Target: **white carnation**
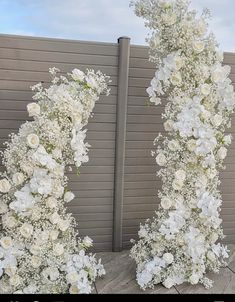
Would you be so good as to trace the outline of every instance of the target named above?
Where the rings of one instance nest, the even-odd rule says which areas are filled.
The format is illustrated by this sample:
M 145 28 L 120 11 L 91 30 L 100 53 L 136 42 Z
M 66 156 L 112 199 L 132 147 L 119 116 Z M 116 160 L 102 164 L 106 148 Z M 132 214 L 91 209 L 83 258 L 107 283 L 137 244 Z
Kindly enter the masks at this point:
M 5 178 L 3 179 L 1 179 L 0 182 L 0 192 L 5 193 L 9 192 L 10 188 L 11 190 L 11 185 L 9 181 Z
M 174 256 L 170 253 L 166 253 L 163 255 L 163 259 L 167 264 L 171 264 L 174 260 Z
M 12 247 L 13 243 L 11 237 L 2 237 L 0 241 L 1 246 L 5 249 L 8 249 Z
M 167 209 L 171 208 L 172 204 L 172 200 L 171 199 L 167 197 L 163 197 L 161 200 L 161 204 L 162 208 L 167 210 Z
M 19 172 L 18 172 L 14 174 L 12 179 L 14 184 L 16 185 L 20 185 L 24 182 L 25 178 L 23 173 Z
M 173 141 L 169 141 L 168 146 L 171 151 L 177 151 L 180 147 L 180 146 L 177 140 L 171 140 Z
M 186 178 L 186 172 L 184 170 L 180 169 L 181 170 L 177 170 L 175 173 L 175 178 L 180 181 L 184 182 Z
M 173 129 L 174 122 L 171 120 L 167 120 L 164 124 L 165 131 L 172 131 Z
M 27 238 L 30 238 L 32 236 L 33 232 L 33 227 L 32 225 L 28 223 L 24 223 L 20 228 L 19 231 L 20 229 L 20 233 L 23 237 Z
M 163 153 L 159 153 L 156 158 L 156 161 L 159 166 L 163 166 L 166 165 L 167 161 L 167 160 L 164 154 Z
M 40 106 L 36 103 L 31 103 L 27 105 L 27 110 L 29 114 L 30 117 L 35 116 L 41 115 L 40 114 Z

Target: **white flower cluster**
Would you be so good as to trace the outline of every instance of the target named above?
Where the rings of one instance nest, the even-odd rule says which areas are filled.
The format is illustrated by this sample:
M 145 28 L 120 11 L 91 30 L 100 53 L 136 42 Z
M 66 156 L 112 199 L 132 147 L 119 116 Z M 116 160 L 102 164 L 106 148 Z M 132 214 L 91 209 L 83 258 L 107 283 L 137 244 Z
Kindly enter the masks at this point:
M 52 76 L 52 85 L 45 90 L 40 83 L 33 87 L 35 94 L 33 98 L 36 102 L 28 104 L 27 108 L 29 115 L 33 120 L 22 125 L 18 134 L 12 134 L 6 149 L 3 154 L 3 162 L 6 168 L 5 172 L 0 174 L 0 223 L 1 228 L 0 243 L 0 293 L 90 293 L 95 278 L 105 273 L 102 264 L 91 254 L 86 255 L 85 250 L 92 246 L 92 240 L 88 237 L 80 239 L 76 230 L 76 223 L 74 218 L 66 212 L 66 204 L 75 198 L 74 194 L 67 190 L 66 166 L 72 169 L 71 164 L 79 168 L 81 164 L 88 161 L 87 153 L 89 145 L 84 142 L 86 135 L 86 126 L 95 104 L 101 93 L 108 94 L 107 83 L 109 78 L 98 71 L 89 70 L 85 73 L 75 68 L 67 77 L 61 76 L 57 78 L 57 69 L 53 68 L 49 70 Z
M 150 86 L 147 90 L 151 102 L 157 105 L 161 103 L 160 97 L 164 95 L 167 99 L 163 116 L 166 136 L 159 134 L 155 141 L 158 145 L 156 149 L 152 154 L 156 156 L 156 161 L 160 168 L 157 174 L 162 180 L 163 186 L 158 195 L 161 202 L 155 218 L 147 220 L 145 225 L 141 225 L 139 233 L 140 240 L 132 247 L 131 254 L 137 264 L 137 280 L 142 289 L 153 286 L 158 283 L 162 283 L 167 288 L 186 282 L 193 284 L 201 283 L 207 288 L 211 287 L 213 282 L 204 276 L 207 271 L 218 272 L 228 256 L 227 248 L 216 241 L 224 238 L 219 215 L 221 203 L 221 195 L 218 189 L 219 181 L 218 170 L 224 168 L 223 161 L 227 154 L 227 147 L 231 142 L 231 135 L 225 135 L 225 129 L 231 125 L 231 115 L 234 111 L 235 103 L 235 95 L 233 87 L 229 78 L 230 67 L 222 65 L 223 57 L 219 51 L 213 35 L 207 33 L 207 20 L 209 13 L 206 9 L 199 18 L 196 12 L 189 9 L 189 2 L 185 0 L 137 0 L 132 2 L 137 15 L 142 17 L 146 20 L 146 24 L 153 32 L 149 40 L 150 48 L 150 61 L 156 63 L 158 68 Z

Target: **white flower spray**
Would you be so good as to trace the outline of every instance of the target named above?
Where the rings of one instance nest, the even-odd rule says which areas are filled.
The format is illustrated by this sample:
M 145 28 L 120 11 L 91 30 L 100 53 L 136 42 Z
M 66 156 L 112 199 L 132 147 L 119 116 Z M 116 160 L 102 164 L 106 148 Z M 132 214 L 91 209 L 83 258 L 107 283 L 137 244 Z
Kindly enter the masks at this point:
M 52 85 L 45 90 L 40 83 L 31 88 L 36 92 L 33 98 L 36 102 L 27 105 L 29 116 L 33 117 L 33 121 L 27 122 L 20 127 L 19 134 L 11 134 L 11 141 L 7 143 L 7 147 L 3 154 L 3 163 L 7 170 L 0 174 L 0 213 L 1 217 L 0 254 L 0 293 L 90 293 L 95 279 L 105 273 L 101 262 L 96 260 L 94 255 L 85 253 L 88 248 L 92 246 L 92 241 L 88 236 L 81 240 L 76 229 L 76 223 L 72 215 L 66 212 L 66 204 L 74 199 L 74 194 L 67 189 L 68 179 L 65 175 L 66 169 L 74 165 L 78 168 L 89 159 L 87 153 L 89 146 L 85 141 L 86 135 L 86 125 L 100 94 L 108 94 L 107 84 L 110 78 L 97 71 L 89 70 L 85 73 L 75 68 L 67 78 L 63 76 L 57 77 L 58 69 L 52 68 L 50 72 L 52 76 Z
M 221 203 L 221 195 L 218 189 L 220 182 L 218 176 L 218 170 L 224 168 L 223 161 L 227 154 L 227 147 L 231 142 L 231 135 L 225 136 L 225 129 L 231 125 L 231 115 L 234 111 L 235 103 L 235 93 L 229 77 L 230 67 L 222 65 L 223 57 L 219 51 L 213 35 L 207 33 L 209 13 L 206 9 L 200 17 L 196 12 L 189 9 L 189 2 L 185 0 L 137 0 L 132 2 L 137 16 L 143 17 L 146 21 L 146 26 L 152 30 L 152 35 L 147 39 L 150 47 L 150 61 L 157 65 L 157 70 L 150 86 L 147 90 L 151 102 L 156 105 L 161 103 L 160 96 L 166 96 L 165 112 L 162 116 L 167 136 L 160 135 L 155 139 L 156 149 L 152 154 L 156 156 L 156 161 L 160 168 L 157 174 L 162 180 L 163 186 L 158 195 L 161 202 L 155 218 L 147 220 L 145 225 L 141 225 L 139 233 L 139 241 L 135 243 L 131 250 L 131 257 L 137 262 L 137 281 L 141 288 L 145 289 L 161 283 L 167 288 L 186 282 L 193 284 L 201 283 L 207 288 L 212 287 L 212 281 L 204 276 L 207 271 L 218 272 L 228 256 L 227 248 L 216 240 L 224 238 L 219 215 Z

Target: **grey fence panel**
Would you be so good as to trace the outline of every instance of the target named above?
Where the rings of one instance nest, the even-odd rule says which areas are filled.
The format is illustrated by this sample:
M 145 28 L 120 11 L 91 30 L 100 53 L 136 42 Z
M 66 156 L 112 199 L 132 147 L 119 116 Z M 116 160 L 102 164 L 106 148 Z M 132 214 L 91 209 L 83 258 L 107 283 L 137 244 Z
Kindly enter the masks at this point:
M 111 76 L 111 95 L 107 97 L 101 97 L 95 109 L 94 116 L 89 123 L 87 141 L 92 145 L 89 155 L 90 161 L 81 168 L 81 175 L 77 176 L 75 172 L 69 174 L 70 179 L 69 186 L 76 196 L 67 210 L 72 212 L 78 221 L 80 236 L 90 235 L 94 241 L 94 250 L 112 250 L 113 222 L 113 201 L 115 152 L 116 116 L 118 64 L 118 44 L 85 42 L 63 40 L 0 35 L 0 148 L 3 149 L 3 143 L 8 138 L 8 134 L 17 131 L 19 127 L 28 117 L 26 109 L 26 105 L 31 101 L 32 94 L 29 87 L 39 81 L 43 81 L 45 85 L 49 84 L 48 68 L 54 66 L 59 68 L 62 74 L 69 72 L 74 68 L 101 70 Z
M 89 155 L 91 160 L 81 168 L 81 174 L 78 178 L 75 172 L 68 173 L 70 179 L 69 186 L 76 193 L 76 198 L 70 205 L 68 211 L 72 212 L 78 221 L 80 236 L 89 235 L 94 239 L 94 249 L 102 251 L 118 250 L 131 247 L 130 238 L 136 239 L 140 223 L 153 216 L 158 206 L 157 190 L 161 188 L 161 181 L 156 178 L 157 166 L 150 150 L 154 149 L 153 141 L 159 132 L 164 132 L 161 116 L 165 106 L 148 106 L 146 90 L 155 72 L 155 66 L 148 61 L 148 48 L 143 46 L 129 45 L 129 40 L 125 38 L 120 39 L 118 44 L 109 43 L 86 42 L 58 39 L 28 37 L 8 35 L 0 35 L 0 150 L 5 149 L 3 144 L 7 139 L 9 133 L 16 132 L 21 124 L 28 119 L 26 105 L 32 101 L 32 93 L 29 87 L 39 81 L 43 81 L 45 85 L 49 84 L 48 68 L 54 66 L 59 68 L 63 74 L 77 67 L 83 70 L 87 68 L 99 69 L 112 77 L 111 94 L 107 97 L 102 97 L 96 105 L 94 118 L 90 118 L 87 141 L 92 145 Z M 223 197 L 223 204 L 221 213 L 227 242 L 235 242 L 235 140 L 231 144 L 226 161 L 227 169 L 221 172 L 221 189 Z M 224 63 L 229 64 L 232 70 L 230 78 L 235 84 L 235 53 L 225 53 Z M 232 127 L 227 132 L 235 134 L 235 114 L 232 120 Z

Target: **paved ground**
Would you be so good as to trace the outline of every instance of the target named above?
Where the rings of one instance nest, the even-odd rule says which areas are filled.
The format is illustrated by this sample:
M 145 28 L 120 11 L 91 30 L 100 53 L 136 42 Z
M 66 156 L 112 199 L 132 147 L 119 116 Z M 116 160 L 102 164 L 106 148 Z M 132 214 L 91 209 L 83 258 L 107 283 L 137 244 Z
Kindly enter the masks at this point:
M 118 253 L 104 252 L 106 253 L 98 253 L 97 257 L 101 258 L 106 270 L 106 275 L 102 278 L 98 279 L 95 285 L 94 293 L 107 294 L 171 294 L 197 293 L 198 294 L 202 293 L 213 294 L 228 294 L 235 293 L 235 245 L 229 245 L 230 255 L 228 266 L 221 269 L 219 274 L 209 273 L 208 277 L 214 281 L 214 288 L 207 290 L 201 285 L 192 286 L 188 284 L 184 284 L 170 289 L 167 289 L 160 285 L 156 286 L 154 290 L 141 291 L 135 281 L 135 263 L 129 256 L 129 251 L 125 251 Z

